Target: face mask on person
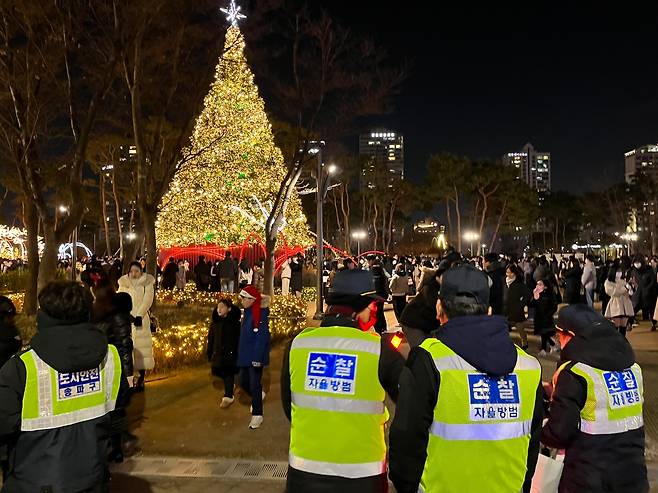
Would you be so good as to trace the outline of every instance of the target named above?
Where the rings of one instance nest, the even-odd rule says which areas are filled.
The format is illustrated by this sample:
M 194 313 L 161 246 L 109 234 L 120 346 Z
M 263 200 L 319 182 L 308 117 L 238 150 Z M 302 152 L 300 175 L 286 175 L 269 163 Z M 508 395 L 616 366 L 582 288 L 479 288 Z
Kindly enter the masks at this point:
M 621 279 L 622 275 L 622 273 L 623 272 L 619 271 L 617 272 L 616 273 L 616 279 Z
M 642 265 L 640 262 L 636 262 L 635 261 L 634 266 L 636 269 L 640 269 Z

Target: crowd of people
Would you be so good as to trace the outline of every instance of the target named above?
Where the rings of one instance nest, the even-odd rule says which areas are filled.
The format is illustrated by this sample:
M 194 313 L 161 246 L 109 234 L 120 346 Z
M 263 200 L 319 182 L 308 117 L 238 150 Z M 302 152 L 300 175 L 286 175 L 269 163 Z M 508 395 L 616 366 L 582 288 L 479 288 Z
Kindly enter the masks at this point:
M 186 259 L 176 260 L 171 256 L 161 272 L 161 289 L 171 290 L 175 289 L 183 290 L 188 280 L 193 280 L 197 290 L 208 292 L 238 293 L 246 286 L 252 285 L 263 293 L 265 280 L 264 267 L 264 260 L 260 259 L 251 264 L 247 258 L 238 259 L 232 255 L 230 251 L 226 251 L 223 258 L 212 261 L 208 260 L 202 255 L 190 271 L 190 262 Z M 287 295 L 292 294 L 301 298 L 303 283 L 304 258 L 302 254 L 298 254 L 285 259 L 280 268 L 279 272 L 282 294 Z
M 544 256 L 519 258 L 492 253 L 483 256 L 462 260 L 489 274 L 492 284 L 491 312 L 495 315 L 505 315 L 511 328 L 518 330 L 523 349 L 527 349 L 527 331 L 532 330 L 541 337 L 541 356 L 557 349 L 554 338 L 553 318 L 560 304 L 584 303 L 593 308 L 599 301 L 601 313 L 615 324 L 623 335 L 638 324 L 640 319 L 651 322 L 651 330 L 655 331 L 658 324 L 658 257 L 647 257 L 643 255 L 625 256 L 604 261 L 591 255 L 577 256 Z M 329 262 L 327 266 L 326 291 L 330 288 L 336 273 L 342 270 L 358 268 L 372 271 L 378 294 L 391 303 L 398 321 L 409 298 L 414 296 L 440 270 L 441 258 L 422 256 L 371 256 L 356 262 L 350 258 Z
M 5 273 L 15 271 L 21 271 L 27 267 L 27 263 L 22 260 L 23 259 L 17 258 L 19 259 L 0 259 L 0 272 Z
M 107 491 L 109 477 L 108 462 L 123 462 L 124 439 L 135 439 L 128 431 L 126 410 L 134 393 L 144 392 L 146 371 L 154 369 L 152 334 L 155 328 L 150 312 L 156 287 L 156 278 L 145 272 L 144 258 L 131 262 L 125 275 L 112 276 L 113 263 L 93 258 L 82 260 L 77 281 L 55 281 L 43 288 L 38 295 L 37 334 L 25 347 L 16 324 L 16 308 L 9 298 L 0 296 L 0 459 L 3 477 L 3 491 L 29 492 L 36 491 L 96 492 Z M 258 429 L 263 422 L 263 370 L 269 364 L 270 344 L 269 321 L 269 298 L 251 283 L 259 279 L 252 276 L 240 283 L 240 306 L 234 305 L 230 298 L 222 298 L 212 313 L 207 352 L 213 374 L 224 379 L 225 394 L 219 407 L 228 408 L 234 401 L 235 377 L 239 375 L 240 387 L 252 397 L 249 428 Z M 165 266 L 160 283 L 168 282 Z M 239 267 L 246 274 L 243 262 Z
M 538 464 L 549 460 L 549 448 L 564 451 L 559 492 L 648 492 L 645 458 L 642 373 L 625 335 L 641 317 L 656 327 L 656 261 L 639 256 L 602 262 L 594 258 L 516 258 L 491 253 L 472 260 L 452 251 L 441 258 L 369 256 L 361 261 L 348 258 L 330 263 L 326 270 L 326 311 L 319 327 L 308 327 L 286 344 L 281 371 L 281 400 L 291 428 L 287 490 L 291 493 L 321 493 L 329 491 L 385 493 L 391 480 L 399 493 L 452 491 L 479 492 L 485 482 L 488 491 L 529 492 Z M 145 372 L 154 368 L 151 310 L 157 279 L 144 271 L 144 260 L 131 262 L 126 275 L 111 275 L 113 263 L 90 258 L 76 281 L 55 281 L 39 292 L 38 333 L 24 348 L 15 324 L 16 310 L 10 299 L 0 297 L 0 446 L 5 491 L 103 491 L 109 479 L 107 461 L 123 461 L 122 441 L 127 436 L 126 409 L 134 393 L 145 391 Z M 264 425 L 263 371 L 270 363 L 269 296 L 263 294 L 261 267 L 227 256 L 214 264 L 201 258 L 192 271 L 198 289 L 238 293 L 239 304 L 222 295 L 211 313 L 206 355 L 213 375 L 223 380 L 224 392 L 217 406 L 225 410 L 235 403 L 236 383 L 251 399 L 248 427 L 255 431 Z M 280 273 L 284 294 L 301 295 L 304 258 L 296 255 L 285 261 Z M 557 369 L 551 382 L 542 382 L 540 362 L 528 353 L 528 331 L 540 335 L 539 356 L 556 355 Z M 160 289 L 176 289 L 189 272 L 184 262 L 170 260 L 161 272 Z M 394 343 L 383 311 L 389 302 L 410 349 L 406 358 Z M 387 396 L 397 405 L 387 441 L 384 434 L 390 417 L 385 404 Z M 515 345 L 509 333 L 517 330 L 521 344 Z
M 426 492 L 527 492 L 543 478 L 534 476 L 538 464 L 547 465 L 549 448 L 562 451 L 563 463 L 559 492 L 649 492 L 644 454 L 643 390 L 642 373 L 621 327 L 592 307 L 597 290 L 591 281 L 591 270 L 597 273 L 594 259 L 587 259 L 584 266 L 574 256 L 553 271 L 547 258 L 519 260 L 492 254 L 479 259 L 466 259 L 453 252 L 440 259 L 393 259 L 390 272 L 383 259 L 371 258 L 360 267 L 349 259 L 332 269 L 327 292 L 328 307 L 320 327 L 308 328 L 292 340 L 285 354 L 281 381 L 284 412 L 291 421 L 288 492 L 386 492 L 389 478 L 399 493 Z M 390 339 L 377 334 L 379 308 L 387 299 L 402 298 L 404 280 L 413 296 L 403 309 L 395 300 L 395 313 L 411 349 L 406 361 L 391 348 Z M 541 352 L 560 354 L 552 382 L 542 382 L 540 362 L 510 339 L 510 328 L 519 330 L 522 346 L 527 347 L 527 330 L 531 324 L 541 336 Z M 384 432 L 388 418 L 385 403 L 386 394 L 397 404 L 387 440 Z M 604 283 L 617 278 L 614 261 L 607 269 Z

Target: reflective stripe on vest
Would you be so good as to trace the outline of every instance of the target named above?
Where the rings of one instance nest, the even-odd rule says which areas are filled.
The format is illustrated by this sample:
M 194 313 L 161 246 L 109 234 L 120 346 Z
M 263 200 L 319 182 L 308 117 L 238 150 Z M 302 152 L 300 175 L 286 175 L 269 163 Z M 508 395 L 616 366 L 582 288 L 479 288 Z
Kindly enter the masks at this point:
M 293 344 L 295 349 L 310 348 L 339 350 L 346 350 L 362 352 L 367 352 L 379 356 L 381 349 L 381 343 L 379 340 L 375 341 L 363 340 L 348 338 L 316 336 L 312 337 L 295 338 Z M 355 331 L 358 329 L 349 329 Z
M 385 407 L 383 402 L 366 401 L 350 399 L 335 399 L 335 398 L 301 394 L 293 391 L 292 396 L 292 403 L 301 408 L 315 409 L 329 411 L 365 414 L 370 414 L 381 415 L 384 411 Z
M 444 369 L 464 370 L 471 371 L 477 371 L 475 367 L 474 367 L 465 360 L 457 355 L 453 355 L 445 356 L 433 359 L 436 368 L 440 371 Z M 535 358 L 525 355 L 527 356 L 517 356 L 517 362 L 514 370 L 534 370 L 538 368 L 539 363 Z
M 587 401 L 581 412 L 580 432 L 593 435 L 622 433 L 640 428 L 644 425 L 643 416 L 643 382 L 642 373 L 639 365 L 635 364 L 630 368 L 621 372 L 611 372 L 598 369 L 582 363 L 577 363 L 568 370 L 584 378 L 587 383 Z M 610 390 L 606 381 L 605 375 L 615 379 Z M 618 381 L 623 379 L 624 374 L 628 378 L 630 386 L 628 391 L 628 385 Z
M 531 420 L 526 420 L 519 422 L 495 423 L 453 424 L 438 422 L 433 422 L 431 429 L 431 433 L 446 440 L 505 440 L 523 437 L 529 434 L 531 430 Z
M 389 416 L 384 404 L 385 392 L 379 381 L 378 374 L 381 340 L 377 335 L 346 327 L 321 327 L 306 329 L 293 340 L 290 351 L 290 377 L 292 397 L 292 416 L 289 460 L 292 468 L 309 473 L 354 478 L 367 477 L 386 473 L 386 450 L 384 426 Z
M 381 461 L 369 463 L 360 463 L 356 464 L 324 462 L 300 458 L 290 453 L 289 456 L 289 463 L 292 468 L 308 473 L 343 477 L 353 479 L 380 475 L 386 473 L 386 461 Z
M 521 491 L 525 480 L 529 444 L 536 397 L 541 377 L 541 367 L 538 361 L 517 347 L 517 361 L 512 374 L 499 378 L 494 378 L 482 373 L 440 341 L 428 338 L 420 346 L 430 354 L 440 377 L 439 393 L 430 432 L 426 461 L 418 492 L 431 493 L 478 493 L 482 491 L 482 477 L 486 478 L 486 489 L 488 493 L 505 493 Z M 485 456 L 487 460 L 476 460 Z
M 116 348 L 110 345 L 105 359 L 98 368 L 87 371 L 60 374 L 41 359 L 34 350 L 27 351 L 20 356 L 26 367 L 26 383 L 23 398 L 21 424 L 21 431 L 34 431 L 58 428 L 75 424 L 101 417 L 114 410 L 121 378 L 121 362 Z

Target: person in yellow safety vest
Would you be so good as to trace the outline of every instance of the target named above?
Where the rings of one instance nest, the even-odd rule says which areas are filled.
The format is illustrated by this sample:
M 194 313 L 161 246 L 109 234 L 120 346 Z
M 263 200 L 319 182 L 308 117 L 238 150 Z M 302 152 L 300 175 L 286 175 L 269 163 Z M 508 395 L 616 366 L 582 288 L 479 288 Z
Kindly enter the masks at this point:
M 630 344 L 616 329 L 613 323 L 584 304 L 567 306 L 559 312 L 557 326 L 561 349 L 561 360 L 553 378 L 549 416 L 542 432 L 542 443 L 551 447 L 565 450 L 564 467 L 559 488 L 560 493 L 644 493 L 649 491 L 645 458 L 645 437 L 643 417 L 643 382 L 642 373 Z
M 109 476 L 106 457 L 109 450 L 110 412 L 114 409 L 119 393 L 127 390 L 127 380 L 122 374 L 122 366 L 116 347 L 108 345 L 106 335 L 90 322 L 92 296 L 89 289 L 78 283 L 70 281 L 57 281 L 46 285 L 38 295 L 40 309 L 37 314 L 37 332 L 28 347 L 5 364 L 0 371 L 0 441 L 7 441 L 9 446 L 9 469 L 2 488 L 2 493 L 34 493 L 49 492 L 84 493 L 107 491 Z
M 327 297 L 328 308 L 320 327 L 307 328 L 294 338 L 284 357 L 281 382 L 284 412 L 291 422 L 291 431 L 287 493 L 384 493 L 388 491 L 386 459 L 385 425 L 390 417 L 384 403 L 387 392 L 394 401 L 397 397 L 399 375 L 404 365 L 404 359 L 384 337 L 380 337 L 373 329 L 376 319 L 374 311 L 376 296 L 373 276 L 370 272 L 361 270 L 344 270 L 336 274 Z
M 442 273 L 436 314 L 442 324 L 435 338 L 428 338 L 410 352 L 406 366 L 400 378 L 400 391 L 389 439 L 390 477 L 399 493 L 516 493 L 529 491 L 539 451 L 539 437 L 543 417 L 541 375 L 541 368 L 538 361 L 513 344 L 509 337 L 507 322 L 503 316 L 487 316 L 490 284 L 486 274 L 469 265 L 459 265 Z

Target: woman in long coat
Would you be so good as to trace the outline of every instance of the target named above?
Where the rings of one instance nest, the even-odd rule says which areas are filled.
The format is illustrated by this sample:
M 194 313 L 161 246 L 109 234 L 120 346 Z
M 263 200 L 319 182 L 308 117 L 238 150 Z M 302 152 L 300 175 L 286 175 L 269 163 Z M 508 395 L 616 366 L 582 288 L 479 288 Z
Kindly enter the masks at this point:
M 138 372 L 138 377 L 134 388 L 139 391 L 144 389 L 145 374 L 146 370 L 153 370 L 155 363 L 153 355 L 152 337 L 150 327 L 149 311 L 153 303 L 155 279 L 152 275 L 143 272 L 143 268 L 139 262 L 131 262 L 129 273 L 120 278 L 118 292 L 125 292 L 131 295 L 132 303 L 132 309 L 131 314 L 134 318 L 132 329 L 132 335 L 134 346 L 134 370 Z

